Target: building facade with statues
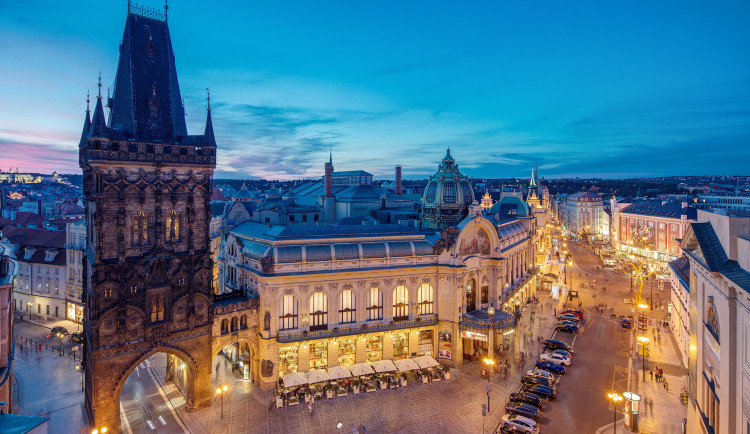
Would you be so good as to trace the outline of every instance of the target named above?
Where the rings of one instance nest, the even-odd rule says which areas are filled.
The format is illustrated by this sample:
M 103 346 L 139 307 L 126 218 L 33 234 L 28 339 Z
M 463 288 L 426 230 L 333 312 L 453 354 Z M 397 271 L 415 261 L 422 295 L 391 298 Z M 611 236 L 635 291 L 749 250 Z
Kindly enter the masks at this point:
M 287 373 L 429 354 L 445 365 L 457 366 L 486 354 L 499 358 L 513 358 L 516 318 L 521 305 L 535 295 L 537 272 L 534 259 L 536 223 L 527 204 L 520 200 L 511 207 L 499 205 L 488 210 L 475 203 L 471 189 L 462 191 L 462 177 L 449 153 L 441 164 L 441 169 L 428 183 L 425 195 L 430 195 L 428 220 L 434 228 L 422 231 L 398 224 L 362 225 L 333 225 L 313 227 L 274 227 L 249 221 L 237 225 L 226 234 L 220 253 L 220 285 L 228 285 L 231 291 L 258 296 L 257 331 L 251 336 L 253 380 L 266 390 L 275 387 L 279 378 Z M 490 306 L 496 309 L 491 326 L 487 311 Z M 446 169 L 457 172 L 446 176 Z

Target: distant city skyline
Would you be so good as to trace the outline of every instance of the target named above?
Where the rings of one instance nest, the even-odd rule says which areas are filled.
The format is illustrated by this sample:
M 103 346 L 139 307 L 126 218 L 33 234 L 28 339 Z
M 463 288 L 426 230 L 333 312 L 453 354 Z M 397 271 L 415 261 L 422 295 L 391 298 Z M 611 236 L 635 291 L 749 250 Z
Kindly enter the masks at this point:
M 379 178 L 392 177 L 395 164 L 402 164 L 405 178 L 424 178 L 434 173 L 448 146 L 464 174 L 480 178 L 528 178 L 536 163 L 542 177 L 621 178 L 653 176 L 746 174 L 750 153 L 750 58 L 744 53 L 750 39 L 750 3 L 735 1 L 716 3 L 689 2 L 635 3 L 608 5 L 592 2 L 569 4 L 521 4 L 424 2 L 363 4 L 301 2 L 233 5 L 232 9 L 191 1 L 170 4 L 169 23 L 190 133 L 201 132 L 205 118 L 205 87 L 211 87 L 211 107 L 219 150 L 216 178 L 298 179 L 320 177 L 331 148 L 336 170 L 367 170 Z M 0 128 L 0 168 L 18 167 L 21 171 L 79 173 L 77 147 L 86 106 L 86 90 L 90 89 L 93 110 L 98 73 L 101 69 L 105 91 L 113 83 L 127 2 L 34 2 L 4 4 L 0 16 L 0 78 L 2 109 Z M 160 8 L 164 3 L 148 1 L 147 6 Z

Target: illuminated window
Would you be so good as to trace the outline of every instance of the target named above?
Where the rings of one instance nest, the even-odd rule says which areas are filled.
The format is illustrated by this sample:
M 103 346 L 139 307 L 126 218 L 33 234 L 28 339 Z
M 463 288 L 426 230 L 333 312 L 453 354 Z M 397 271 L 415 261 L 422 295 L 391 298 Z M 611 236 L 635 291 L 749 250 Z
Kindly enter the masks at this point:
M 294 329 L 298 327 L 298 305 L 296 297 L 292 295 L 285 295 L 282 299 L 280 309 L 281 314 L 280 317 L 280 324 L 279 329 L 282 330 Z
M 405 286 L 401 285 L 395 288 L 393 292 L 393 317 L 394 321 L 399 321 L 408 320 L 408 290 Z
M 355 296 L 352 290 L 348 289 L 343 291 L 340 295 L 339 304 L 340 309 L 339 311 L 340 315 L 339 322 L 342 323 L 351 323 L 356 321 L 356 317 Z
M 164 320 L 164 295 L 158 295 L 153 298 L 151 302 L 151 322 L 156 322 Z
M 368 320 L 379 320 L 383 318 L 383 296 L 382 292 L 376 287 L 372 287 L 369 292 L 368 316 Z
M 327 295 L 321 292 L 315 292 L 310 298 L 310 331 L 321 330 L 327 330 L 328 315 L 327 308 Z
M 420 286 L 418 290 L 418 314 L 425 315 L 434 313 L 434 292 L 432 286 L 426 283 Z

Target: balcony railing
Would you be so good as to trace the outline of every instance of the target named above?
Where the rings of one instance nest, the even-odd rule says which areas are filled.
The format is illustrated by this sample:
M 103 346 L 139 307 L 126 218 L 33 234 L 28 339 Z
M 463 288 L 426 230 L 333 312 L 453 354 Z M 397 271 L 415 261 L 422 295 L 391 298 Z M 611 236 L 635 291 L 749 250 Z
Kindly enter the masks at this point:
M 288 343 L 309 340 L 326 339 L 341 336 L 346 336 L 369 333 L 404 329 L 408 328 L 437 325 L 437 316 L 433 314 L 434 315 L 418 317 L 414 320 L 398 321 L 393 321 L 388 323 L 372 324 L 363 324 L 358 326 L 342 327 L 337 327 L 327 330 L 278 334 L 277 341 L 283 343 Z

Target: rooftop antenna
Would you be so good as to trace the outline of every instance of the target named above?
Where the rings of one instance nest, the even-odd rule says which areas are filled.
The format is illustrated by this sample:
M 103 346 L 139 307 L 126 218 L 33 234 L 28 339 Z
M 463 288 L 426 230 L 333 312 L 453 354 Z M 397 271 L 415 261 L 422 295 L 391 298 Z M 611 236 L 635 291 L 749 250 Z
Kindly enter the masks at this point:
M 96 98 L 100 99 L 102 98 L 101 93 L 101 86 L 102 88 L 101 80 L 101 71 L 99 71 L 98 80 L 98 89 L 99 87 L 98 93 L 98 97 Z

